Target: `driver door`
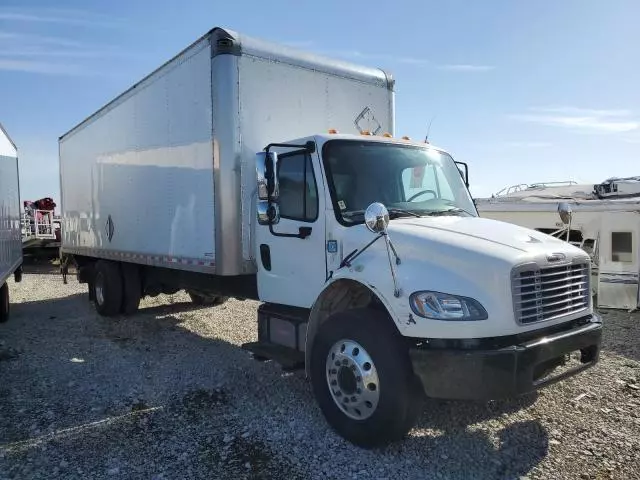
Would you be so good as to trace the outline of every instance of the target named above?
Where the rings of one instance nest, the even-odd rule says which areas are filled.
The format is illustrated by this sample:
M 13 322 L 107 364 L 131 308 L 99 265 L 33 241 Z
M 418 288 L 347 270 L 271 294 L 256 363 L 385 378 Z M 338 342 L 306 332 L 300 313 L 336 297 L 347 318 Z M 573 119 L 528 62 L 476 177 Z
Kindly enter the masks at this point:
M 279 198 L 277 202 L 280 216 L 276 224 L 263 225 L 256 222 L 256 259 L 258 266 L 258 292 L 260 300 L 265 302 L 309 308 L 313 305 L 326 280 L 325 231 L 325 212 L 321 207 L 324 203 L 322 196 L 323 188 L 320 164 L 317 155 L 301 150 L 278 155 L 277 173 L 279 186 Z M 294 236 L 302 233 L 307 236 L 301 238 Z

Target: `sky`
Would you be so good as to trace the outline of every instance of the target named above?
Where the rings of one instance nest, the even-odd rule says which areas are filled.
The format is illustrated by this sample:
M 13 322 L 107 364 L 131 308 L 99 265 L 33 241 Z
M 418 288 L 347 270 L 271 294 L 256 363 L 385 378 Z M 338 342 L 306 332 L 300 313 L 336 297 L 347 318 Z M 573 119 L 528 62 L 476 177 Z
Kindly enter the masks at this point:
M 431 122 L 429 142 L 447 150 L 455 159 L 469 163 L 472 195 L 487 196 L 513 184 L 571 180 L 596 184 L 610 177 L 640 175 L 640 27 L 640 3 L 636 0 L 538 0 L 434 1 L 424 0 L 350 2 L 327 0 L 319 3 L 281 0 L 217 2 L 209 0 L 151 1 L 112 0 L 103 2 L 80 0 L 46 0 L 1 0 L 0 5 L 0 121 L 19 148 L 22 200 L 49 197 L 59 200 L 58 137 L 215 26 L 225 27 L 248 35 L 391 71 L 396 79 L 396 135 L 423 139 Z

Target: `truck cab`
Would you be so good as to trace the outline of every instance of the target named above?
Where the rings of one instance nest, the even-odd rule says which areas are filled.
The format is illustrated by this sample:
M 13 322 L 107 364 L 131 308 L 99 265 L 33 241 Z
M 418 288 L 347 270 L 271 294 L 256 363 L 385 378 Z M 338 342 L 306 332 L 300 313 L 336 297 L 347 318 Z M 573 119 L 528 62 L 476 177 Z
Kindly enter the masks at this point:
M 258 293 L 263 304 L 259 316 L 261 338 L 253 347 L 273 344 L 304 353 L 304 365 L 327 421 L 346 438 L 365 446 L 402 436 L 417 418 L 421 396 L 455 399 L 492 399 L 525 394 L 579 372 L 597 363 L 602 325 L 593 310 L 590 292 L 590 259 L 584 251 L 547 234 L 479 217 L 468 189 L 468 167 L 433 145 L 383 135 L 343 135 L 333 132 L 266 146 L 256 157 L 256 202 L 255 251 Z M 575 353 L 577 359 L 560 374 L 552 374 Z

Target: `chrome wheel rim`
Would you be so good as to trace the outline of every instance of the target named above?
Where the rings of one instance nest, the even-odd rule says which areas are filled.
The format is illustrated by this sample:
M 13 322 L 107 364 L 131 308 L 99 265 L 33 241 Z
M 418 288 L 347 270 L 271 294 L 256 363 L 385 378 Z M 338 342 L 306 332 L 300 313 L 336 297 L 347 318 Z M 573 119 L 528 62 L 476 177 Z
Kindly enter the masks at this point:
M 376 367 L 369 353 L 359 344 L 352 340 L 344 339 L 335 343 L 328 352 L 326 363 L 326 375 L 329 391 L 333 400 L 346 416 L 356 420 L 364 420 L 371 416 L 375 411 L 379 402 L 380 392 L 379 378 Z

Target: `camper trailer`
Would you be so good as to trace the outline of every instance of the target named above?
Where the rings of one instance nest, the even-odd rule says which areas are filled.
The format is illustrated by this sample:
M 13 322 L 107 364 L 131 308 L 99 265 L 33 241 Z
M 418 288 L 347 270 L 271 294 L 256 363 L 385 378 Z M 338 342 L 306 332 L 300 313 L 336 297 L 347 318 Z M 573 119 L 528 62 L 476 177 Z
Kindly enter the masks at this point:
M 0 123 L 0 322 L 8 321 L 10 308 L 9 287 L 7 280 L 13 275 L 16 281 L 20 282 L 22 259 L 19 193 L 19 176 L 17 148 Z
M 592 292 L 599 308 L 636 309 L 640 303 L 639 279 L 640 267 L 640 177 L 612 178 L 598 184 L 579 184 L 573 181 L 516 185 L 506 188 L 489 198 L 475 199 L 480 216 L 516 224 L 555 236 L 575 245 L 589 253 L 592 259 Z

